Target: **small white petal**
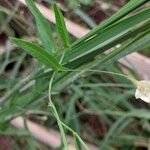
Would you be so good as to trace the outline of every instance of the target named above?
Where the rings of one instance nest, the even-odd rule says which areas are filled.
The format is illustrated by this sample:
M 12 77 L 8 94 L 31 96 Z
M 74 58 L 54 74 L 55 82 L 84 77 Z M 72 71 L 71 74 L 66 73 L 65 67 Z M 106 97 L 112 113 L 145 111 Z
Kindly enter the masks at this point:
M 137 99 L 141 98 L 140 97 L 139 94 L 140 96 L 139 92 L 138 88 L 137 90 L 136 88 L 135 97 Z
M 143 96 L 143 98 L 141 95 L 140 100 L 141 98 L 144 102 L 149 103 L 150 103 L 150 99 L 147 97 Z
M 150 103 L 150 81 L 146 81 L 144 80 L 139 82 L 138 83 L 137 88 L 135 94 L 136 99 L 138 99 L 139 98 L 148 103 Z

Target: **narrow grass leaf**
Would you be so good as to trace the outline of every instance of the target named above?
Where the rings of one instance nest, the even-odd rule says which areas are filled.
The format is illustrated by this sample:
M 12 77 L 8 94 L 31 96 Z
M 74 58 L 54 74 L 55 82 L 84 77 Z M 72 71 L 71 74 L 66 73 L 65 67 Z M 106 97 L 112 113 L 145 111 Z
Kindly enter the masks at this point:
M 107 65 L 119 59 L 120 58 L 124 57 L 122 56 L 126 56 L 126 55 L 136 51 L 138 51 L 142 49 L 149 48 L 150 46 L 150 41 L 149 43 L 150 35 L 150 30 L 148 30 L 129 42 L 129 43 L 126 44 L 120 48 L 117 49 L 103 57 L 101 60 L 96 60 L 96 62 L 95 60 L 96 64 L 100 64 Z
M 104 48 L 108 49 L 123 41 L 130 38 L 134 36 L 136 36 L 137 33 L 141 32 L 141 30 L 145 30 L 144 27 L 140 27 L 133 35 L 131 32 L 132 32 L 137 28 L 145 21 L 149 21 L 150 15 L 150 9 L 148 8 L 134 15 L 122 20 L 121 21 L 117 23 L 112 25 L 100 32 L 99 31 L 95 32 L 95 36 L 93 37 L 87 38 L 85 42 L 83 43 L 72 45 L 72 46 L 71 50 L 67 52 L 64 58 L 64 62 L 69 56 L 69 60 L 71 61 L 86 55 L 86 57 L 91 57 L 93 53 L 95 55 L 99 54 L 104 51 L 103 47 Z M 132 34 L 132 36 L 130 35 Z
M 83 37 L 76 41 L 75 44 L 84 42 L 87 39 L 94 36 L 96 32 L 97 33 L 99 31 L 100 31 L 108 26 L 113 24 L 115 22 L 119 20 L 123 17 L 125 16 L 134 10 L 147 2 L 149 1 L 145 0 L 130 0 L 127 4 L 118 11 L 112 16 L 106 20 L 104 21 L 98 26 L 90 32 Z
M 51 67 L 55 70 L 63 70 L 63 68 L 58 62 L 52 54 L 50 54 L 40 47 L 32 43 L 28 42 L 27 41 L 15 38 L 11 38 L 12 42 L 13 42 L 17 45 L 23 49 L 28 53 L 37 59 L 44 64 L 49 67 Z
M 106 149 L 109 144 L 108 145 L 109 139 L 111 139 L 111 138 L 117 131 L 119 127 L 127 121 L 126 117 L 121 117 L 112 125 L 107 133 L 101 143 L 101 149 Z
M 106 55 L 96 60 L 91 62 L 87 62 L 86 64 L 82 63 L 77 66 L 74 63 L 74 67 L 72 63 L 69 63 L 65 66 L 74 68 L 81 70 L 83 70 L 83 72 L 67 72 L 61 76 L 59 80 L 55 83 L 55 87 L 56 91 L 59 90 L 63 89 L 63 88 L 79 78 L 84 71 L 85 70 L 91 69 L 93 66 L 97 66 L 102 67 L 106 66 L 124 56 L 133 52 L 143 49 L 148 48 L 150 47 L 150 43 L 149 41 L 150 35 L 149 31 L 143 33 L 142 34 L 137 36 L 137 37 L 120 48 L 117 49 L 109 54 Z M 81 61 L 78 58 L 76 62 Z
M 27 5 L 30 10 L 35 18 L 36 23 L 39 35 L 40 35 L 41 40 L 43 43 L 44 47 L 49 53 L 53 50 L 54 51 L 56 46 L 55 45 L 52 35 L 52 33 L 48 22 L 47 21 L 40 12 L 35 5 L 33 1 L 34 0 L 26 0 Z
M 55 14 L 56 24 L 57 29 L 59 33 L 61 39 L 65 48 L 68 48 L 69 46 L 69 36 L 65 23 L 64 18 L 59 7 L 58 7 L 56 3 L 53 5 L 53 6 Z

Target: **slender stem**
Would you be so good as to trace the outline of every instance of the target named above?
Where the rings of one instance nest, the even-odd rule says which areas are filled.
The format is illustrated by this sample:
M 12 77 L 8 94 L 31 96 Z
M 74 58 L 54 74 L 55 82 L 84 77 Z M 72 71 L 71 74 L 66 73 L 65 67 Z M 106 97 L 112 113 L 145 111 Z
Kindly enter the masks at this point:
M 68 69 L 64 71 L 68 71 L 72 72 L 70 71 L 74 72 L 72 71 L 77 72 L 84 72 L 82 73 L 87 72 L 91 72 L 102 73 L 115 75 L 123 77 L 129 80 L 135 85 L 137 85 L 138 81 L 132 77 L 130 76 L 126 76 L 126 75 L 114 72 L 100 70 L 96 70 L 90 69 L 81 70 L 75 69 L 76 70 L 72 69 Z
M 61 64 L 65 55 L 66 51 L 64 50 L 60 59 L 59 63 Z
M 57 110 L 51 98 L 51 95 L 52 85 L 56 72 L 54 72 L 51 77 L 49 84 L 49 102 L 48 107 L 49 105 L 52 109 L 53 114 L 55 117 L 57 121 L 57 123 L 59 127 L 62 138 L 62 142 L 64 146 L 64 149 L 67 150 L 68 150 L 68 146 L 65 134 L 63 127 L 61 123 L 61 121 L 58 114 Z
M 51 77 L 49 84 L 49 104 L 48 105 L 52 108 L 53 114 L 55 117 L 57 121 L 57 123 L 59 127 L 62 139 L 62 144 L 63 142 L 64 148 L 66 150 L 68 150 L 68 146 L 66 137 L 65 132 L 61 123 L 61 121 L 58 114 L 57 110 L 53 102 L 51 97 L 52 85 L 54 78 L 57 72 L 54 72 Z M 61 64 L 65 55 L 65 51 L 63 51 L 63 53 L 60 59 L 59 63 Z
M 62 121 L 61 124 L 75 135 L 81 143 L 86 149 L 86 150 L 90 150 L 89 149 L 87 146 L 77 133 L 64 123 Z

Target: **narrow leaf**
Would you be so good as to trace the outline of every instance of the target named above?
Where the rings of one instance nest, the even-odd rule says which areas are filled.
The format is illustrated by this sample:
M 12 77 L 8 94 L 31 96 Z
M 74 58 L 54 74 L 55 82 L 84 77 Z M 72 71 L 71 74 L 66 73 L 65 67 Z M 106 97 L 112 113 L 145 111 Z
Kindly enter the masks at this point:
M 118 11 L 112 16 L 106 20 L 101 23 L 100 25 L 95 28 L 90 32 L 75 42 L 75 44 L 83 42 L 87 39 L 95 35 L 95 32 L 99 31 L 109 26 L 110 25 L 111 25 L 115 22 L 119 20 L 123 17 L 125 16 L 134 10 L 147 2 L 149 1 L 146 0 L 130 0 L 127 4 Z
M 138 51 L 142 49 L 149 48 L 150 46 L 150 41 L 149 43 L 150 36 L 150 32 L 147 31 L 147 32 L 137 37 L 133 40 L 125 44 L 125 45 L 114 51 L 109 54 L 106 55 L 92 62 L 87 62 L 86 64 L 81 62 L 81 64 L 75 65 L 77 64 L 68 63 L 67 62 L 66 67 L 69 68 L 71 67 L 78 70 L 84 70 L 82 71 L 90 69 L 95 66 L 99 66 L 101 68 L 108 65 L 112 63 L 120 58 L 124 57 L 125 56 L 130 53 Z M 54 89 L 59 91 L 73 82 L 79 78 L 83 72 L 81 71 L 80 73 L 78 72 L 68 72 L 62 75 L 58 81 L 54 84 L 55 88 Z M 79 59 L 75 61 L 77 62 L 81 60 Z
M 55 70 L 63 70 L 63 68 L 58 62 L 53 55 L 50 54 L 40 47 L 32 43 L 28 42 L 27 41 L 15 38 L 11 38 L 12 41 L 17 45 L 23 49 L 28 53 L 39 60 L 41 62 L 49 67 L 51 67 Z
M 138 51 L 142 49 L 149 48 L 150 46 L 150 41 L 149 43 L 150 35 L 150 30 L 147 31 L 138 36 L 134 39 L 120 48 L 119 48 L 116 50 L 110 53 L 105 56 L 100 60 L 95 60 L 95 64 L 104 65 L 106 66 L 107 65 L 125 56 L 128 54 L 129 54 L 133 52 Z
M 69 46 L 69 36 L 65 23 L 64 18 L 59 7 L 58 7 L 56 3 L 53 5 L 53 6 L 55 14 L 56 24 L 57 29 L 59 33 L 61 39 L 65 48 L 68 48 Z
M 148 25 L 146 26 L 149 26 L 150 9 L 148 8 L 149 9 L 144 9 L 144 10 L 134 15 L 124 19 L 108 27 L 102 31 L 99 31 L 95 32 L 95 36 L 93 37 L 91 37 L 82 43 L 73 45 L 70 51 L 67 52 L 64 58 L 64 61 L 69 58 L 70 62 L 72 60 L 78 59 L 77 58 L 85 56 L 85 57 L 89 56 L 90 58 L 91 54 L 92 54 L 96 55 L 101 53 L 105 50 L 102 49 L 107 46 L 107 49 L 110 48 L 123 41 L 125 41 L 125 36 L 127 40 L 128 39 L 131 38 L 131 33 L 132 32 L 137 28 L 139 28 L 137 32 L 136 30 L 135 37 L 137 33 L 140 32 L 145 29 L 141 27 L 140 28 L 138 27 L 143 25 L 145 21 L 146 21 Z M 130 36 L 126 36 L 129 35 L 130 35 Z M 109 48 L 108 46 L 109 44 Z
M 41 40 L 43 43 L 45 49 L 50 53 L 51 49 L 52 50 L 54 51 L 55 47 L 54 41 L 53 39 L 51 30 L 48 22 L 47 21 L 40 12 L 35 5 L 33 1 L 34 0 L 26 0 L 27 5 L 30 10 L 35 18 L 36 23 L 39 35 L 40 35 Z

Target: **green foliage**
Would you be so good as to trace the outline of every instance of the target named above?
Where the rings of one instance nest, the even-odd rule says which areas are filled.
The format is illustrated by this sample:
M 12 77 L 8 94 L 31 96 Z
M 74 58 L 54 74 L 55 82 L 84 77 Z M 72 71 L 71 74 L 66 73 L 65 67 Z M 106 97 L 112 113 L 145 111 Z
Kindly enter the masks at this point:
M 105 28 L 110 25 L 114 23 L 119 21 L 122 18 L 127 15 L 134 10 L 147 2 L 147 0 L 130 0 L 126 5 L 119 10 L 112 16 L 106 20 L 104 21 L 100 24 L 94 29 L 89 33 L 83 37 L 78 40 L 77 42 L 82 42 L 86 39 L 88 39 L 88 37 L 93 37 L 93 33 L 94 35 L 96 31 L 97 32 L 102 29 Z
M 150 41 L 149 43 L 150 35 L 150 31 L 148 30 L 147 32 L 141 33 L 143 34 L 136 37 L 136 38 L 131 41 L 130 41 L 121 47 L 110 53 L 106 55 L 106 56 L 99 60 L 96 60 L 94 66 L 98 64 L 107 65 L 116 60 L 117 60 L 122 57 L 130 53 L 146 48 L 150 47 Z
M 63 68 L 58 62 L 55 57 L 51 54 L 50 54 L 40 47 L 34 44 L 20 39 L 12 38 L 11 37 L 12 42 L 13 42 L 22 48 L 27 52 L 32 55 L 32 56 L 36 58 L 41 62 L 49 67 L 51 67 L 55 70 L 62 71 L 63 69 Z
M 50 29 L 49 23 L 47 21 L 40 12 L 37 8 L 33 2 L 33 0 L 26 0 L 26 2 L 28 6 L 28 7 L 34 16 L 37 26 L 38 32 L 40 36 L 41 40 L 42 41 L 46 51 L 49 53 L 55 50 L 56 46 L 55 48 L 55 43 L 53 39 L 51 30 Z
M 54 9 L 56 22 L 56 26 L 59 33 L 59 34 L 64 46 L 64 48 L 68 48 L 70 44 L 69 43 L 69 38 L 68 31 L 67 31 L 64 19 L 60 9 L 57 5 L 56 2 L 53 7 Z
M 62 139 L 62 147 L 67 149 L 68 147 L 66 137 L 68 131 L 72 133 L 74 137 L 77 149 L 81 149 L 81 147 L 88 148 L 79 135 L 82 132 L 90 136 L 94 144 L 100 145 L 102 149 L 109 148 L 115 149 L 118 146 L 116 140 L 124 141 L 123 146 L 127 143 L 132 146 L 136 142 L 136 137 L 145 144 L 145 142 L 148 138 L 149 131 L 148 122 L 150 118 L 150 113 L 145 107 L 137 105 L 133 98 L 134 88 L 128 81 L 120 76 L 102 75 L 98 72 L 87 71 L 93 68 L 100 69 L 105 67 L 106 70 L 121 73 L 122 72 L 117 65 L 112 65 L 113 62 L 130 53 L 144 49 L 150 48 L 150 32 L 149 28 L 150 24 L 150 9 L 146 8 L 141 11 L 133 12 L 137 8 L 146 3 L 148 0 L 132 0 L 111 17 L 104 21 L 89 33 L 71 44 L 62 13 L 57 4 L 54 4 L 54 9 L 56 21 L 56 27 L 64 47 L 62 51 L 58 54 L 56 47 L 49 24 L 47 21 L 39 11 L 32 0 L 26 0 L 27 4 L 35 19 L 43 47 L 41 47 L 36 44 L 21 39 L 11 38 L 11 41 L 23 49 L 29 54 L 36 58 L 39 62 L 44 64 L 46 68 L 37 65 L 32 68 L 32 73 L 24 79 L 18 73 L 19 67 L 24 61 L 26 55 L 24 54 L 19 56 L 14 60 L 18 61 L 15 68 L 11 73 L 12 78 L 9 83 L 5 83 L 5 86 L 1 86 L 4 83 L 0 80 L 1 89 L 7 91 L 0 99 L 0 121 L 1 119 L 0 128 L 1 133 L 7 133 L 7 128 L 2 128 L 6 126 L 5 122 L 18 115 L 28 116 L 34 114 L 38 114 L 50 116 L 49 109 L 51 110 L 51 122 L 47 123 L 52 125 L 56 128 L 56 122 L 59 127 Z M 102 140 L 94 137 L 93 132 L 89 130 L 87 125 L 82 120 L 90 114 L 103 117 L 102 118 L 110 128 L 108 132 Z M 137 125 L 140 121 L 144 121 L 144 125 L 145 131 L 142 127 L 143 135 L 139 138 L 138 138 L 140 134 Z M 27 142 L 29 147 L 32 149 L 36 149 L 36 142 L 29 140 Z M 2 66 L 2 72 L 5 70 L 6 62 L 8 63 L 9 59 L 8 56 Z M 60 95 L 61 91 L 65 91 L 64 97 Z M 47 99 L 49 99 L 49 106 L 47 109 Z M 116 48 L 117 43 L 120 47 Z M 55 102 L 53 102 L 53 97 L 54 96 Z M 135 131 L 136 136 L 133 136 Z M 76 79 L 83 78 L 80 80 Z
M 149 19 L 150 9 L 145 9 L 145 10 L 134 15 L 130 17 L 124 19 L 116 23 L 115 23 L 104 29 L 100 29 L 93 32 L 92 31 L 93 34 L 85 39 L 84 41 L 80 40 L 80 39 L 72 45 L 71 50 L 67 52 L 65 58 L 64 56 L 64 61 L 66 60 L 75 61 L 87 59 L 91 59 L 91 57 L 95 57 L 96 55 L 101 53 L 107 50 L 112 47 L 113 47 L 117 44 L 119 44 L 129 39 L 134 38 L 137 34 L 137 33 L 145 31 L 147 29 L 149 29 L 149 26 L 148 26 L 150 22 Z

